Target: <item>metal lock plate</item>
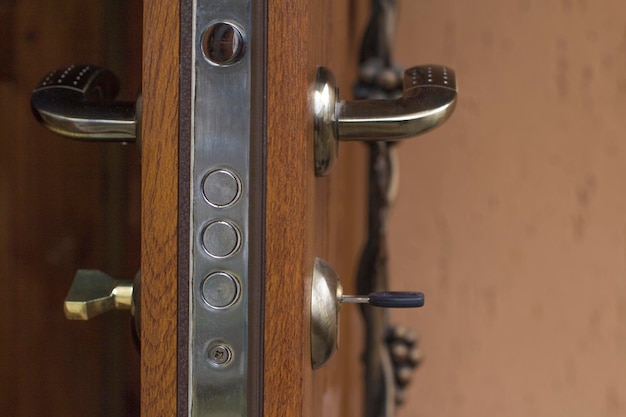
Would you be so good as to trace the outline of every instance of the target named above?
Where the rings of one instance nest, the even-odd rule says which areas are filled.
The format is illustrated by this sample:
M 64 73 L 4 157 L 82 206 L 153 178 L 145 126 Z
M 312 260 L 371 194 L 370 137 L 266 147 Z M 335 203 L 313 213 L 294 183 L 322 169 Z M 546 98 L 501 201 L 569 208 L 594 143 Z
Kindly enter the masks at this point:
M 181 173 L 181 177 L 188 176 L 188 254 L 181 262 L 189 267 L 184 269 L 180 295 L 189 308 L 179 319 L 187 323 L 179 350 L 187 359 L 188 367 L 179 380 L 179 386 L 186 387 L 186 403 L 179 407 L 179 413 L 195 417 L 206 416 L 249 416 L 257 414 L 253 393 L 260 391 L 256 385 L 262 364 L 254 359 L 262 347 L 255 332 L 260 333 L 260 311 L 259 303 L 251 299 L 261 284 L 261 269 L 250 266 L 261 262 L 257 257 L 260 237 L 251 231 L 261 224 L 262 155 L 263 137 L 259 125 L 263 121 L 250 109 L 263 107 L 254 105 L 263 87 L 262 70 L 253 75 L 253 65 L 262 68 L 254 57 L 264 45 L 251 43 L 253 20 L 258 18 L 258 8 L 247 0 L 217 1 L 216 0 L 183 1 L 182 7 L 193 9 L 188 18 L 193 22 L 192 40 L 193 50 L 182 60 L 192 74 L 188 91 L 191 104 L 191 118 L 188 122 L 188 137 L 181 137 L 182 142 L 189 141 L 189 153 L 183 157 L 189 161 L 188 173 Z M 256 39 L 264 39 L 263 34 L 255 33 Z

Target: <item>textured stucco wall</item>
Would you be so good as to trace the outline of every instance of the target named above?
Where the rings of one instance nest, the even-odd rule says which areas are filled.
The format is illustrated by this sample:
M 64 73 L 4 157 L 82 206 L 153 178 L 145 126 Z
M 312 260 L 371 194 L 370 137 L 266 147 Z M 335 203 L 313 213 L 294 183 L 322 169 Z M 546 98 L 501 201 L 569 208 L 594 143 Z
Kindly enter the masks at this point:
M 402 177 L 397 201 L 391 216 L 391 260 L 396 289 L 419 289 L 427 294 L 427 306 L 421 311 L 394 312 L 394 317 L 420 331 L 426 360 L 410 389 L 410 399 L 399 416 L 440 417 L 555 417 L 626 416 L 626 5 L 623 1 L 547 0 L 498 1 L 421 0 L 402 1 L 396 55 L 403 64 L 444 63 L 456 68 L 460 87 L 460 102 L 454 117 L 441 129 L 401 145 Z

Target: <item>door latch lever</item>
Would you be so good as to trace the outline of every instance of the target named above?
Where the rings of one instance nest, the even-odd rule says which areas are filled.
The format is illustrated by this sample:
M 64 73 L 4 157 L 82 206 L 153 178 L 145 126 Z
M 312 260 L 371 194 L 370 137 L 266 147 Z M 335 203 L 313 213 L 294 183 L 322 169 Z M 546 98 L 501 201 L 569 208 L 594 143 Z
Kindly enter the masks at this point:
M 411 67 L 404 71 L 402 96 L 394 99 L 372 99 L 345 101 L 339 99 L 339 92 L 334 76 L 328 68 L 319 67 L 313 93 L 314 123 L 315 172 L 317 176 L 323 176 L 329 172 L 337 158 L 339 141 L 395 141 L 424 133 L 440 125 L 450 117 L 456 105 L 457 97 L 457 88 L 455 72 L 446 66 L 431 65 Z
M 141 118 L 141 94 L 136 102 L 114 101 L 119 91 L 119 80 L 110 70 L 92 65 L 71 65 L 51 72 L 42 79 L 31 95 L 31 107 L 34 115 L 42 125 L 58 134 L 78 140 L 101 142 L 120 142 L 124 143 L 135 142 L 140 146 Z

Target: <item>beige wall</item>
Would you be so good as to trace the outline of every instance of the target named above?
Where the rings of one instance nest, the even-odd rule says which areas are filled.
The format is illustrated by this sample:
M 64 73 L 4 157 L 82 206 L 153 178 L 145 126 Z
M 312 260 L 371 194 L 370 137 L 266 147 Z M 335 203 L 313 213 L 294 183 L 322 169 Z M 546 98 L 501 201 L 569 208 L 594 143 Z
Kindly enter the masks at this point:
M 419 330 L 426 359 L 410 390 L 410 399 L 399 416 L 450 417 L 555 417 L 626 416 L 626 4 L 621 0 L 592 1 L 404 0 L 399 24 L 397 57 L 403 64 L 444 63 L 456 68 L 460 86 L 460 103 L 449 124 L 430 134 L 401 145 L 402 182 L 391 223 L 391 259 L 396 288 L 424 290 L 428 305 L 421 311 L 395 312 L 395 318 Z

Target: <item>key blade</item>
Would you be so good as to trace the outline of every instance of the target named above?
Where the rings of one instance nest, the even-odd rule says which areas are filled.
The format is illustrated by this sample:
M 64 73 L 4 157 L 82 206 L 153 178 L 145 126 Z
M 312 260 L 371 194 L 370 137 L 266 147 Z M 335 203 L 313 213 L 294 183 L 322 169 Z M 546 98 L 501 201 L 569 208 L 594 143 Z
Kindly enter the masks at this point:
M 366 304 L 370 302 L 369 296 L 362 296 L 346 295 L 342 295 L 340 298 L 340 302 L 343 303 L 353 303 Z

